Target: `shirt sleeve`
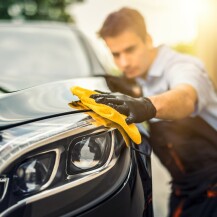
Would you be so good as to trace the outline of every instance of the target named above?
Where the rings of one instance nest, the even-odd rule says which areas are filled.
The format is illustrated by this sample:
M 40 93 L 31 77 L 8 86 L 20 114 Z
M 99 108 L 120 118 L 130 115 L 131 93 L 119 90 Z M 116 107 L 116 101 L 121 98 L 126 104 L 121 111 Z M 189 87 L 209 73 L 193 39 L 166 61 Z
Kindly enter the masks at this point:
M 173 65 L 168 72 L 168 74 L 169 88 L 172 89 L 181 84 L 186 84 L 190 85 L 196 90 L 197 96 L 197 102 L 194 113 L 193 112 L 192 116 L 195 116 L 199 114 L 208 103 L 210 98 L 209 90 L 210 91 L 212 87 L 212 86 L 207 73 L 202 65 L 191 63 L 185 63 L 181 62 L 183 63 L 179 63 L 173 64 Z

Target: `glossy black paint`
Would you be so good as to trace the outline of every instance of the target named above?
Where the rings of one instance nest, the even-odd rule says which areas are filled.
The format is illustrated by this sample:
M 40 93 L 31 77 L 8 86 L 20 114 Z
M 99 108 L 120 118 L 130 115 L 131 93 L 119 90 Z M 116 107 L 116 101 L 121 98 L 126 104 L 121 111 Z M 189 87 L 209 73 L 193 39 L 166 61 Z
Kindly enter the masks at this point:
M 131 169 L 129 174 L 127 178 L 120 188 L 116 191 L 116 193 L 106 200 L 99 205 L 80 215 L 77 216 L 82 217 L 92 217 L 99 216 L 108 217 L 112 216 L 119 217 L 148 217 L 153 215 L 146 215 L 146 210 L 144 209 L 150 209 L 151 204 L 149 204 L 150 207 L 146 207 L 146 201 L 147 199 L 145 195 L 144 197 L 144 191 L 142 183 L 143 181 L 141 178 L 138 168 L 138 167 L 135 161 L 133 161 Z M 74 216 L 69 214 L 64 217 Z
M 64 113 L 70 113 L 77 112 L 76 110 L 71 108 L 68 103 L 79 99 L 71 94 L 70 88 L 74 86 L 81 86 L 85 88 L 92 89 L 99 89 L 103 90 L 108 91 L 104 78 L 96 77 L 98 78 L 93 78 L 89 77 L 84 79 L 75 79 L 66 81 L 62 81 L 50 83 L 20 91 L 9 94 L 5 94 L 0 100 L 0 130 L 9 127 L 19 124 L 22 124 L 30 121 L 34 121 L 43 118 L 54 115 L 60 115 Z
M 111 171 L 100 176 L 95 179 L 78 186 L 36 201 L 26 203 L 22 203 L 14 210 L 1 216 L 4 217 L 40 217 L 44 216 L 49 217 L 55 217 L 62 216 L 67 217 L 71 216 L 88 217 L 96 217 L 100 216 L 107 217 L 113 216 L 118 217 L 152 217 L 151 213 L 152 205 L 149 201 L 149 195 L 146 195 L 143 186 L 144 181 L 140 173 L 135 154 L 131 152 L 131 158 L 129 154 L 130 149 L 125 149 L 125 150 L 118 162 L 112 169 Z M 150 177 L 146 177 L 147 187 L 151 179 Z

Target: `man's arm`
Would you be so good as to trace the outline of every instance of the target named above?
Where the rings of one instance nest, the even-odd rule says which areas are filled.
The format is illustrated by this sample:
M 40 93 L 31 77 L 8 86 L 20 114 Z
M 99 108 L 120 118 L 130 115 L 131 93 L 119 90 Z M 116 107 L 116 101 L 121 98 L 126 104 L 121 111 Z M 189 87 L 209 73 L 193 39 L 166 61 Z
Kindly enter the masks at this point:
M 135 98 L 119 93 L 112 93 L 96 94 L 89 96 L 92 98 L 98 103 L 105 104 L 113 108 L 122 114 L 127 116 L 125 120 L 127 124 L 135 123 L 139 123 L 150 119 L 156 117 L 161 119 L 165 119 L 174 120 L 184 118 L 191 114 L 195 111 L 195 107 L 197 100 L 197 95 L 195 89 L 191 86 L 186 84 L 182 84 L 177 86 L 173 89 L 164 93 L 154 96 L 148 98 L 146 97 Z
M 151 101 L 155 107 L 157 112 L 156 114 L 156 118 L 164 119 L 173 120 L 184 118 L 192 114 L 195 110 L 195 108 L 197 100 L 197 93 L 195 89 L 190 85 L 186 84 L 180 84 L 173 89 L 158 95 L 148 97 Z

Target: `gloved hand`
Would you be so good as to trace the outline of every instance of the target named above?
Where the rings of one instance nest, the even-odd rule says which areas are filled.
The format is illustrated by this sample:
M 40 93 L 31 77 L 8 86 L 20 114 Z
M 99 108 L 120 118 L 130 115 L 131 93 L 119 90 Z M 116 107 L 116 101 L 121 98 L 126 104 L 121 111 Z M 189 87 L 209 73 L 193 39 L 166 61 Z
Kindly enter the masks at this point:
M 127 77 L 121 76 L 117 76 L 107 75 L 102 76 L 104 77 L 109 88 L 112 92 L 118 92 L 134 97 L 140 97 L 142 96 L 142 92 L 140 87 L 139 86 L 135 81 L 136 80 L 130 79 L 125 78 Z
M 103 94 L 94 94 L 89 97 L 94 98 L 95 102 L 107 105 L 113 108 L 118 111 L 118 112 L 127 116 L 126 121 L 127 124 L 135 123 L 139 123 L 150 119 L 156 116 L 156 109 L 150 100 L 147 98 L 139 97 L 141 98 L 135 98 L 119 93 L 106 93 L 100 92 Z

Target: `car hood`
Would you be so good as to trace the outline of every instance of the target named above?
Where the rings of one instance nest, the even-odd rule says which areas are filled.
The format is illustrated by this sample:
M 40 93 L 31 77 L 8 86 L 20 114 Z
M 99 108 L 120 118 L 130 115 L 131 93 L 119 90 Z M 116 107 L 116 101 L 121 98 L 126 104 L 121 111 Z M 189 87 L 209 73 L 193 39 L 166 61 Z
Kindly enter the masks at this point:
M 70 88 L 74 86 L 80 86 L 89 89 L 94 90 L 99 89 L 97 90 L 108 91 L 108 87 L 107 86 L 104 78 L 99 77 L 93 78 L 82 78 L 55 82 L 42 85 L 30 88 L 12 93 L 6 94 L 0 96 L 0 129 L 4 129 L 10 127 L 46 118 L 77 112 L 82 112 L 72 108 L 67 104 L 73 101 L 77 101 L 79 99 L 71 94 Z

